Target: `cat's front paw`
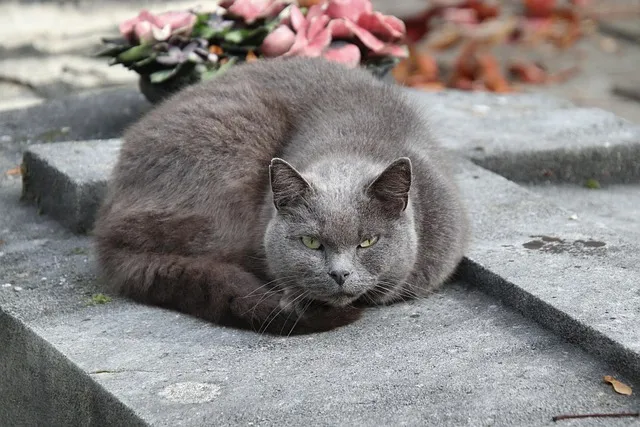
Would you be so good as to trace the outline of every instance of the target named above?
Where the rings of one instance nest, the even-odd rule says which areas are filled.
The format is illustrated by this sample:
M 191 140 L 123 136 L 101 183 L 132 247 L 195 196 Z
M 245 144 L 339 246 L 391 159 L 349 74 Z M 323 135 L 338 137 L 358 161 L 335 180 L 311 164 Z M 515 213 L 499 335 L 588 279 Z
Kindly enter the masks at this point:
M 362 308 L 352 306 L 338 307 L 331 306 L 323 302 L 307 300 L 297 305 L 298 314 L 300 315 L 299 326 L 297 333 L 307 333 L 327 331 L 351 324 L 360 318 L 363 310 Z

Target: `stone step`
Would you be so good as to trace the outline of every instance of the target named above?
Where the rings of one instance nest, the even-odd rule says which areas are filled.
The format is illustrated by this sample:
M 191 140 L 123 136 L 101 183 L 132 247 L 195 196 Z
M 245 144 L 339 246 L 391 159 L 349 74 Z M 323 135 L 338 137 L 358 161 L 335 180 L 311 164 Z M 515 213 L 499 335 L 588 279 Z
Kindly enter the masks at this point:
M 0 289 L 0 342 L 13 344 L 0 353 L 0 365 L 11 379 L 0 384 L 0 425 L 12 425 L 6 420 L 20 420 L 25 425 L 38 425 L 44 418 L 56 425 L 90 425 L 95 416 L 105 417 L 103 425 L 267 425 L 489 425 L 551 425 L 551 417 L 563 413 L 630 412 L 640 405 L 638 396 L 616 396 L 601 378 L 609 374 L 635 387 L 640 382 L 638 325 L 637 264 L 631 255 L 639 250 L 606 230 L 570 220 L 568 213 L 504 178 L 461 159 L 456 172 L 469 206 L 476 235 L 459 281 L 427 299 L 368 310 L 362 321 L 330 333 L 299 337 L 273 337 L 219 327 L 171 311 L 138 305 L 115 297 L 105 304 L 91 305 L 91 295 L 101 289 L 93 273 L 88 238 L 68 232 L 27 205 L 17 204 L 18 184 L 14 192 L 0 191 L 0 206 L 10 214 L 0 215 L 0 227 L 10 230 L 5 243 L 1 276 L 12 285 Z M 34 383 L 47 383 L 44 403 L 29 398 Z M 548 328 L 542 328 L 478 291 L 493 295 Z M 37 226 L 39 245 L 27 244 L 26 233 Z M 79 401 L 61 389 L 87 390 Z M 598 357 L 592 356 L 565 341 L 572 341 Z M 87 143 L 115 147 L 116 141 Z M 614 425 L 632 425 L 624 418 Z M 86 150 L 88 164 L 95 158 Z M 113 397 L 127 408 L 113 404 Z M 25 358 L 24 353 L 42 356 Z
M 291 338 L 258 337 L 254 334 L 216 327 L 174 312 L 137 305 L 117 298 L 105 305 L 86 307 L 93 293 L 101 291 L 91 266 L 87 237 L 70 233 L 46 218 L 55 216 L 73 231 L 88 230 L 121 142 L 116 139 L 96 141 L 91 130 L 102 129 L 89 119 L 72 131 L 89 141 L 34 144 L 33 137 L 20 143 L 13 136 L 22 126 L 0 128 L 5 135 L 2 152 L 9 157 L 24 150 L 24 195 L 39 201 L 44 216 L 36 216 L 36 209 L 18 205 L 19 184 L 0 186 L 0 227 L 10 231 L 2 238 L 0 276 L 11 285 L 0 289 L 0 306 L 14 335 L 0 335 L 0 343 L 32 331 L 36 334 L 0 358 L 0 365 L 14 366 L 12 384 L 27 395 L 32 378 L 23 372 L 46 372 L 46 360 L 16 362 L 26 347 L 52 345 L 61 359 L 70 361 L 70 378 L 88 374 L 94 381 L 92 396 L 103 389 L 133 411 L 132 425 L 140 420 L 154 425 L 253 424 L 265 425 L 324 424 L 395 424 L 484 425 L 545 424 L 561 412 L 597 412 L 633 409 L 638 397 L 618 398 L 601 382 L 601 376 L 611 374 L 632 384 L 640 383 L 640 329 L 637 255 L 640 242 L 628 242 L 606 227 L 579 218 L 507 179 L 471 163 L 495 156 L 498 170 L 519 174 L 532 182 L 540 171 L 526 161 L 527 154 L 564 152 L 568 158 L 598 151 L 593 170 L 609 169 L 611 181 L 625 182 L 637 176 L 632 161 L 621 161 L 618 147 L 629 146 L 628 156 L 637 156 L 636 128 L 603 111 L 576 109 L 566 102 L 533 95 L 500 96 L 451 92 L 429 95 L 410 93 L 426 107 L 445 146 L 461 156 L 456 172 L 473 218 L 474 239 L 458 283 L 431 298 L 369 311 L 361 322 L 328 334 Z M 104 120 L 114 123 L 109 135 L 118 137 L 125 125 L 145 111 L 134 107 L 129 115 L 101 107 Z M 12 413 L 48 414 L 45 409 L 0 401 Z M 525 315 L 523 319 L 474 289 L 479 289 Z M 97 95 L 93 101 L 83 98 L 87 118 L 92 114 L 91 106 L 102 105 Z M 59 124 L 74 119 L 63 108 L 55 109 Z M 517 398 L 502 396 L 513 390 L 528 390 Z M 85 420 L 91 410 L 73 415 Z M 459 406 L 461 393 L 469 405 Z M 556 170 L 563 171 L 566 163 L 558 162 Z M 0 112 L 0 124 L 9 122 Z

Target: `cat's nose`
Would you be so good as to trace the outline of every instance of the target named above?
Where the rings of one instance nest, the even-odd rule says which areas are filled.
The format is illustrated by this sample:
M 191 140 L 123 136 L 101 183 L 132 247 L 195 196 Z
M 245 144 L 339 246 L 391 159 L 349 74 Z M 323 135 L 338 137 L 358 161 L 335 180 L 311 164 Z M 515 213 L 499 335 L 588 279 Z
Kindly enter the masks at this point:
M 342 286 L 343 285 L 347 278 L 351 273 L 349 271 L 343 270 L 333 270 L 328 273 L 338 284 Z

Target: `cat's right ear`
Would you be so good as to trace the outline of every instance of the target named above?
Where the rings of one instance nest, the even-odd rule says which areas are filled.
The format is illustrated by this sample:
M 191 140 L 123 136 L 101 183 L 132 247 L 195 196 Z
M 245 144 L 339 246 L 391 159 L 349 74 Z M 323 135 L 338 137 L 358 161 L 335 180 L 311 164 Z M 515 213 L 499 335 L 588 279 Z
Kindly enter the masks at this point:
M 311 190 L 311 186 L 300 174 L 295 168 L 281 158 L 273 158 L 269 167 L 271 187 L 273 195 L 273 202 L 277 210 L 290 206 L 303 200 L 305 195 Z

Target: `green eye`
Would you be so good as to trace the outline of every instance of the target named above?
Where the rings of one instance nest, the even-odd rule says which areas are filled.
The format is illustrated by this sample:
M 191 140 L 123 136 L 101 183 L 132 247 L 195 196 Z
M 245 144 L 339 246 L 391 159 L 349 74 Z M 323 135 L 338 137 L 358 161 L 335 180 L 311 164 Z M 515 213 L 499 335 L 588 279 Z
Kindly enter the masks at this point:
M 300 239 L 304 245 L 310 249 L 312 249 L 316 250 L 320 248 L 321 244 L 319 240 L 313 237 L 308 236 L 304 236 Z
M 372 246 L 378 241 L 378 237 L 376 236 L 375 236 L 361 242 L 359 245 L 360 248 L 367 248 Z

